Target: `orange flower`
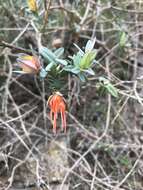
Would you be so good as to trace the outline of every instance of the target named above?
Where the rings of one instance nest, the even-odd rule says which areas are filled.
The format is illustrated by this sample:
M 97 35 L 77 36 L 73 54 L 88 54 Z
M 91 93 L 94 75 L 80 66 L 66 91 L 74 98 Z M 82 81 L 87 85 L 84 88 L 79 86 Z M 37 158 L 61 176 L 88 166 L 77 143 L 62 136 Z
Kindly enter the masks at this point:
M 35 74 L 38 73 L 41 67 L 39 59 L 35 56 L 25 55 L 27 54 L 23 54 L 16 60 L 20 63 L 21 63 L 20 67 L 21 67 L 23 72 L 27 73 L 31 73 Z
M 48 100 L 48 105 L 50 108 L 51 109 L 50 114 L 50 118 L 53 123 L 53 132 L 56 133 L 57 121 L 58 113 L 62 114 L 61 115 L 62 127 L 65 132 L 66 132 L 66 104 L 65 100 L 63 96 L 60 92 L 55 92 L 54 95 L 51 95 Z

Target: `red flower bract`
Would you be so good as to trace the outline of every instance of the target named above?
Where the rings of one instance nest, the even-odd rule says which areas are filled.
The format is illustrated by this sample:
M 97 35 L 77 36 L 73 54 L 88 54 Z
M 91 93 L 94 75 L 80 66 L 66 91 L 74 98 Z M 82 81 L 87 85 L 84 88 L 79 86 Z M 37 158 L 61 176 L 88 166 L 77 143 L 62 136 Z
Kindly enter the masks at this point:
M 64 99 L 64 98 L 60 92 L 55 92 L 54 95 L 51 95 L 48 100 L 48 106 L 49 106 L 51 111 L 50 112 L 50 118 L 53 123 L 53 132 L 56 133 L 57 123 L 58 112 L 59 113 L 61 114 L 62 127 L 66 133 L 66 103 Z
M 21 65 L 19 66 L 21 67 L 23 72 L 27 73 L 31 73 L 35 74 L 38 73 L 41 67 L 40 62 L 37 56 L 31 56 L 26 54 L 22 54 L 22 56 L 21 54 L 17 60 Z

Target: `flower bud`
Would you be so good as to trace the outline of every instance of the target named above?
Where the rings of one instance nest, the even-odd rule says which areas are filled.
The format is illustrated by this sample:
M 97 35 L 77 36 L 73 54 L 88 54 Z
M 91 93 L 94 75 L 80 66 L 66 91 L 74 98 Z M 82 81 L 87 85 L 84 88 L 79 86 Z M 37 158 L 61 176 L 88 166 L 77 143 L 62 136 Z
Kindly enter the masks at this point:
M 26 54 L 22 54 L 17 60 L 17 62 L 21 63 L 20 64 L 20 68 L 21 67 L 23 72 L 27 73 L 31 73 L 36 74 L 40 71 L 41 67 L 40 62 L 38 58 L 39 57 L 27 55 Z

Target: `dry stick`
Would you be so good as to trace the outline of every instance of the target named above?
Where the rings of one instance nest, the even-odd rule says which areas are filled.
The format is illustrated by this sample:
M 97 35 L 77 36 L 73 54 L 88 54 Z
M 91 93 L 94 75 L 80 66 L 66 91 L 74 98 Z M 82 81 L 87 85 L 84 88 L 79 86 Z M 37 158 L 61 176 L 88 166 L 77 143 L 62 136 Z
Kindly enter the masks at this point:
M 120 8 L 115 6 L 111 5 L 111 8 L 119 11 L 130 13 L 134 13 L 139 14 L 143 13 L 143 11 L 141 10 L 132 10 Z
M 76 16 L 77 19 L 81 20 L 82 19 L 80 15 L 81 14 L 77 14 L 79 13 L 74 10 L 70 10 L 64 7 L 60 6 L 51 6 L 49 10 L 52 10 L 57 9 L 62 10 L 66 12 L 75 16 Z
M 113 187 L 113 186 L 105 182 L 103 182 L 105 181 L 96 177 L 96 165 L 94 168 L 94 172 L 92 181 L 91 185 L 90 189 L 91 187 L 91 190 L 94 190 L 94 186 L 95 180 L 97 181 L 96 184 L 97 186 L 97 182 L 98 182 L 103 185 L 107 187 L 104 189 L 108 190 L 110 190 L 106 188 L 109 187 L 111 190 Z M 94 155 L 95 163 L 97 163 L 97 166 L 98 164 L 100 168 L 106 177 L 107 179 L 108 177 L 106 173 L 101 165 L 97 159 L 97 156 L 96 159 Z
M 21 126 L 25 134 L 29 141 L 30 142 L 32 141 L 30 140 L 28 131 L 27 131 L 23 121 L 22 118 L 21 116 L 20 118 L 21 114 L 19 108 L 15 102 L 15 101 L 12 96 L 9 90 L 8 88 L 7 92 L 14 105 L 15 108 L 20 120 Z M 11 63 L 7 55 L 6 58 L 6 59 L 11 69 L 11 74 L 12 72 Z
M 21 125 L 23 132 L 24 130 L 25 135 L 29 141 L 30 142 L 32 143 L 30 138 L 29 137 L 30 134 L 29 133 L 27 130 L 23 121 L 22 118 L 19 108 L 13 98 L 10 92 L 8 94 L 10 98 L 11 99 L 14 106 L 19 117 L 19 118 Z
M 4 86 L 5 90 L 5 93 L 3 98 L 4 102 L 4 104 L 2 106 L 2 110 L 3 110 L 6 116 L 8 112 L 7 111 L 7 106 L 8 98 L 9 86 L 10 80 L 12 76 L 12 67 L 9 59 L 8 58 L 7 54 L 3 55 L 5 56 L 5 64 L 8 64 L 9 70 L 9 72 Z
M 110 118 L 111 104 L 111 97 L 109 93 L 108 98 L 108 106 L 107 111 L 106 122 L 106 126 L 104 131 L 101 136 L 97 139 L 97 142 L 96 140 L 82 156 L 81 154 L 81 156 L 69 170 L 65 176 L 60 187 L 60 190 L 64 189 L 63 188 L 63 186 L 67 178 L 71 172 L 75 167 L 77 167 L 80 162 L 93 148 L 103 139 L 107 132 L 110 122 Z
M 27 154 L 26 158 L 24 160 L 20 160 L 20 162 L 16 165 L 14 166 L 10 177 L 8 180 L 9 181 L 9 185 L 7 186 L 5 190 L 9 190 L 9 189 L 12 185 L 14 179 L 14 175 L 17 168 L 21 166 L 22 164 L 26 163 L 26 162 L 29 158 L 31 155 L 32 154 L 33 155 L 32 151 L 35 147 L 35 145 L 34 143 L 31 149 Z M 37 161 L 36 157 L 34 156 L 35 161 Z
M 21 37 L 26 31 L 28 28 L 30 24 L 29 22 L 25 27 L 13 41 L 13 42 L 9 44 L 3 41 L 0 42 L 0 46 L 3 46 L 8 47 L 12 49 L 18 50 L 23 52 L 24 51 L 25 53 L 25 49 L 14 46 L 13 44 L 15 44 Z M 26 52 L 30 53 L 27 49 Z
M 9 190 L 12 185 L 13 182 L 16 169 L 26 162 L 30 156 L 31 154 L 31 152 L 29 152 L 24 160 L 19 162 L 19 163 L 14 166 L 12 171 L 11 174 L 10 178 L 8 179 L 9 183 L 9 184 L 6 188 L 5 190 Z
M 23 114 L 22 114 L 17 117 L 15 117 L 4 122 L 9 123 L 15 121 L 28 115 L 36 109 L 37 109 L 38 106 L 36 106 L 27 111 Z
M 33 96 L 38 100 L 39 100 L 39 101 L 43 99 L 39 96 L 35 94 L 31 91 L 18 81 L 14 78 L 12 78 L 11 81 L 16 83 L 17 84 L 24 90 L 28 93 Z
M 94 185 L 96 173 L 97 169 L 96 171 L 96 161 L 97 161 L 96 159 L 94 166 L 93 178 L 92 179 L 90 190 L 94 190 Z
M 133 172 L 140 160 L 143 154 L 143 147 L 142 145 L 142 150 L 139 156 L 138 157 L 138 158 L 135 162 L 133 166 L 129 172 L 127 174 L 122 180 L 122 181 L 117 184 L 113 190 L 118 190 L 120 186 L 124 183 Z
M 127 97 L 125 101 L 117 112 L 117 113 L 113 119 L 111 123 L 113 125 L 117 119 L 120 115 L 121 111 L 123 110 L 127 103 L 130 97 Z
M 32 52 L 33 51 L 29 50 L 19 47 L 16 46 L 11 44 L 4 41 L 0 41 L 0 46 L 4 47 L 8 47 L 9 48 L 13 51 L 17 51 L 23 53 L 32 54 Z
M 9 27 L 6 28 L 2 27 L 4 28 L 0 28 L 0 31 L 23 31 L 25 29 L 23 28 L 13 28 L 15 27 L 7 28 Z M 29 28 L 31 27 L 27 28 L 28 31 L 33 31 L 33 28 Z
M 71 173 L 78 177 L 80 179 L 88 185 L 90 186 L 91 180 L 85 178 L 81 176 L 81 175 L 74 171 L 71 171 Z M 68 173 L 68 169 L 67 168 L 63 168 L 67 171 Z M 72 188 L 74 189 L 73 186 Z
M 85 133 L 86 134 L 90 137 L 91 137 L 96 140 L 98 137 L 96 136 L 91 132 L 84 127 L 85 126 L 81 124 L 76 118 L 77 117 L 75 117 L 70 113 L 68 111 L 68 116 L 82 129 Z
M 96 159 L 97 164 L 107 179 L 109 183 L 109 180 L 111 185 L 110 177 L 109 176 L 104 169 L 104 165 L 103 167 L 102 164 Z
M 44 127 L 46 132 L 48 132 L 47 127 L 46 113 L 47 103 L 46 105 L 45 94 L 46 94 L 45 89 L 45 83 L 43 79 L 42 84 L 42 95 L 41 93 L 43 104 L 43 111 L 44 123 Z M 48 142 L 47 136 L 46 135 L 46 145 Z
M 40 187 L 42 185 L 48 189 L 48 190 L 52 190 L 48 184 L 46 184 L 46 183 L 42 178 L 39 173 L 40 166 L 39 161 L 37 158 L 36 163 L 36 177 L 38 182 L 36 183 L 38 183 L 37 186 Z M 42 189 L 43 189 L 43 188 L 42 187 Z
M 36 33 L 36 37 L 38 49 L 38 52 L 40 47 L 41 47 L 41 34 L 33 21 L 31 21 L 31 24 Z
M 119 94 L 126 96 L 135 100 L 139 100 L 138 99 L 136 96 L 132 95 L 130 94 L 132 93 L 129 94 L 125 92 L 122 90 L 118 90 L 120 89 L 117 90 Z M 143 101 L 143 98 L 141 98 L 139 99 Z
M 136 96 L 132 95 L 132 92 L 133 90 L 128 93 L 128 91 L 121 90 L 117 89 L 118 93 L 127 97 L 131 98 L 135 100 L 139 100 L 138 99 Z M 107 72 L 106 68 L 100 64 L 98 63 L 101 68 L 102 68 Z M 118 80 L 120 79 L 116 78 L 116 76 L 111 73 L 110 72 L 111 76 L 112 76 L 116 79 L 118 79 Z M 143 79 L 143 77 L 140 77 L 136 79 L 141 80 Z M 94 80 L 97 78 L 92 78 L 89 80 Z M 122 81 L 117 84 L 121 84 L 124 82 Z M 141 98 L 139 99 L 143 101 L 143 98 Z M 134 82 L 136 81 L 131 81 Z M 94 86 L 93 84 L 92 86 Z
M 36 39 L 38 43 L 38 50 L 41 46 L 41 34 L 36 26 L 33 21 L 31 21 L 31 25 L 32 25 L 36 33 Z M 45 113 L 46 112 L 46 108 L 44 104 L 44 108 L 43 112 Z M 44 82 L 43 85 L 43 93 L 45 93 L 44 90 L 45 92 L 44 86 Z M 69 189 L 67 184 L 66 189 L 67 190 Z M 56 172 L 59 172 L 57 168 Z M 60 160 L 60 155 L 58 156 L 59 158 Z M 42 102 L 45 103 L 45 100 Z M 46 121 L 45 119 L 45 123 L 46 125 Z M 42 96 L 44 99 L 43 95 Z M 66 145 L 65 148 L 66 150 Z M 63 162 L 64 164 L 64 159 Z M 44 113 L 44 115 L 45 115 L 45 114 Z M 56 159 L 56 158 L 55 157 L 55 159 Z
M 82 26 L 86 20 L 90 9 L 90 0 L 88 0 L 86 8 L 86 10 L 83 17 L 80 22 L 80 26 Z
M 84 157 L 83 159 L 83 163 L 81 163 L 81 166 L 85 169 L 86 167 L 86 171 L 90 174 L 91 174 L 92 170 L 89 163 L 88 162 Z M 81 154 L 74 150 L 69 148 L 67 148 L 67 151 L 71 152 L 72 154 L 76 154 L 75 155 L 80 157 L 81 155 Z M 74 162 L 76 160 L 71 157 L 71 158 Z M 69 156 L 71 156 L 70 154 Z M 85 165 L 87 166 L 84 166 Z
M 94 174 L 92 174 L 92 171 L 90 167 L 89 169 L 90 165 L 88 168 L 88 164 L 87 167 L 85 166 L 81 163 L 80 166 L 81 167 L 91 176 L 94 178 L 94 182 L 96 179 L 96 181 L 105 186 L 111 188 L 113 188 L 113 186 L 105 182 L 101 179 L 97 178 L 99 177 L 94 176 Z M 77 156 L 81 156 L 81 154 L 75 152 L 75 151 L 68 149 L 69 151 L 73 153 L 79 155 Z M 79 175 L 77 174 L 73 171 L 70 172 L 74 174 L 75 175 Z M 83 161 L 85 162 L 85 158 Z M 81 180 L 86 181 L 84 179 Z M 105 189 L 107 190 L 107 188 Z M 68 172 L 68 169 L 67 170 Z
M 63 0 L 59 0 L 60 6 L 63 7 L 64 7 L 64 5 Z
M 9 65 L 10 71 L 8 77 L 8 81 L 6 87 L 6 91 L 7 93 L 13 101 L 16 109 L 19 116 L 19 118 L 21 122 L 21 124 L 25 133 L 29 140 L 29 138 L 28 133 L 26 129 L 22 120 L 22 116 L 19 110 L 19 109 L 15 103 L 9 90 L 9 82 L 11 77 L 12 71 L 11 63 L 6 53 L 5 58 L 6 60 Z M 34 156 L 32 152 L 28 146 L 21 137 L 16 131 L 16 130 L 12 128 L 9 124 L 1 119 L 0 118 L 0 122 L 13 132 L 15 135 L 20 141 L 27 150 L 28 150 L 29 154 L 32 154 L 34 158 Z M 16 168 L 20 166 L 21 164 L 20 162 L 19 164 L 15 166 L 12 172 L 11 176 L 9 180 L 9 184 L 7 188 L 5 189 L 9 189 L 11 187 L 13 180 L 14 175 Z
M 116 187 L 115 186 L 114 190 L 118 190 L 118 189 L 128 178 L 133 172 L 140 160 L 143 154 L 143 146 L 141 146 L 142 150 L 138 158 L 135 162 L 133 166 L 129 172 L 127 174 L 122 180 L 122 181 L 118 183 Z M 139 103 L 143 106 L 143 104 L 142 100 L 139 95 L 137 91 L 137 82 L 139 81 L 135 81 L 134 86 L 134 91 L 137 99 Z
M 45 84 L 43 80 L 42 85 L 42 91 L 41 95 L 43 103 L 43 109 L 44 123 L 45 130 L 47 130 L 46 124 L 47 126 L 46 117 L 46 111 L 45 96 Z M 34 31 L 35 29 L 36 34 L 36 38 L 38 47 L 38 51 L 40 49 L 41 45 L 41 34 L 36 26 L 32 20 L 31 22 L 31 26 L 32 24 Z M 49 0 L 49 2 L 47 10 L 48 12 L 51 2 L 51 0 Z M 46 145 L 47 143 L 47 136 L 46 138 Z M 48 20 L 48 16 L 47 14 L 47 18 Z
M 28 146 L 20 136 L 16 131 L 15 129 L 14 129 L 7 123 L 1 119 L 0 118 L 0 122 L 4 125 L 9 129 L 11 130 L 9 131 L 12 131 L 22 144 L 28 151 L 32 153 Z
M 135 95 L 138 101 L 141 105 L 142 107 L 143 105 L 143 100 L 139 95 L 137 91 L 137 85 L 138 81 L 135 81 L 134 84 L 134 89 Z
M 19 40 L 26 31 L 28 28 L 30 24 L 29 22 L 25 27 L 19 34 L 13 41 L 11 44 L 13 45 L 14 44 Z
M 51 1 L 52 0 L 48 0 L 48 2 L 47 4 L 47 0 L 44 0 L 44 5 L 45 11 L 44 18 L 44 22 L 43 26 L 42 31 L 44 30 L 48 21 L 49 9 L 50 9 Z

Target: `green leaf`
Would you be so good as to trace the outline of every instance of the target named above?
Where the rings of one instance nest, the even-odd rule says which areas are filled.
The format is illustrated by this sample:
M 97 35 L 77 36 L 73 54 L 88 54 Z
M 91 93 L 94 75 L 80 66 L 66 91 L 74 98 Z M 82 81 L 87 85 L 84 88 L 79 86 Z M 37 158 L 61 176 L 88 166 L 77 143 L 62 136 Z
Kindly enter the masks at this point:
M 55 62 L 56 56 L 52 51 L 47 48 L 43 46 L 42 45 L 39 49 L 39 53 L 44 57 L 44 59 L 50 62 Z
M 68 71 L 69 71 L 75 67 L 72 65 L 67 65 L 69 66 L 65 66 L 63 69 L 63 70 Z
M 116 88 L 110 83 L 105 86 L 109 93 L 113 96 L 117 98 L 118 97 L 118 93 L 117 88 Z
M 65 66 L 69 63 L 65 60 L 61 59 L 56 59 L 56 62 L 61 64 Z
M 120 160 L 119 160 L 122 165 L 129 166 L 131 165 L 130 162 L 129 158 L 128 158 L 124 156 L 125 157 L 120 158 Z
M 83 72 L 90 74 L 91 75 L 95 75 L 95 72 L 90 68 L 82 71 L 85 71 Z
M 47 75 L 47 74 L 46 70 L 42 68 L 40 71 L 40 76 L 41 78 L 45 78 Z
M 99 82 L 103 84 L 101 85 L 105 85 L 109 83 L 109 80 L 103 77 L 99 77 Z
M 75 66 L 79 67 L 79 64 L 82 58 L 81 54 L 80 53 L 79 51 L 77 54 L 73 56 L 73 62 Z
M 80 72 L 79 68 L 75 67 L 72 69 L 71 68 L 71 72 L 75 74 L 81 73 Z
M 96 54 L 96 52 L 95 51 L 91 51 L 86 53 L 85 53 L 81 60 L 80 64 L 79 65 L 80 68 L 83 69 L 89 69 L 93 62 L 95 58 Z
M 56 49 L 54 52 L 54 53 L 56 56 L 58 58 L 62 56 L 64 52 L 64 48 L 63 47 Z
M 120 37 L 119 44 L 122 48 L 123 47 L 126 45 L 127 40 L 127 36 L 126 32 L 122 32 Z
M 81 49 L 78 45 L 74 43 L 74 46 L 78 49 L 81 56 L 85 55 L 84 54 L 84 51 L 82 50 Z
M 64 66 L 63 70 L 68 71 L 72 73 L 76 74 L 80 73 L 80 71 L 78 67 L 75 67 L 70 65 L 65 67 Z
M 112 85 L 109 80 L 103 77 L 100 77 L 99 80 L 101 85 L 113 96 L 117 98 L 118 97 L 118 93 L 117 88 Z
M 55 64 L 56 63 L 52 62 L 50 63 L 46 66 L 45 71 L 50 71 L 51 69 Z
M 82 82 L 86 82 L 86 78 L 83 73 L 80 72 L 78 75 L 78 76 Z
M 93 39 L 89 40 L 88 40 L 86 45 L 85 48 L 85 52 L 92 51 L 94 47 L 96 40 L 96 38 Z

